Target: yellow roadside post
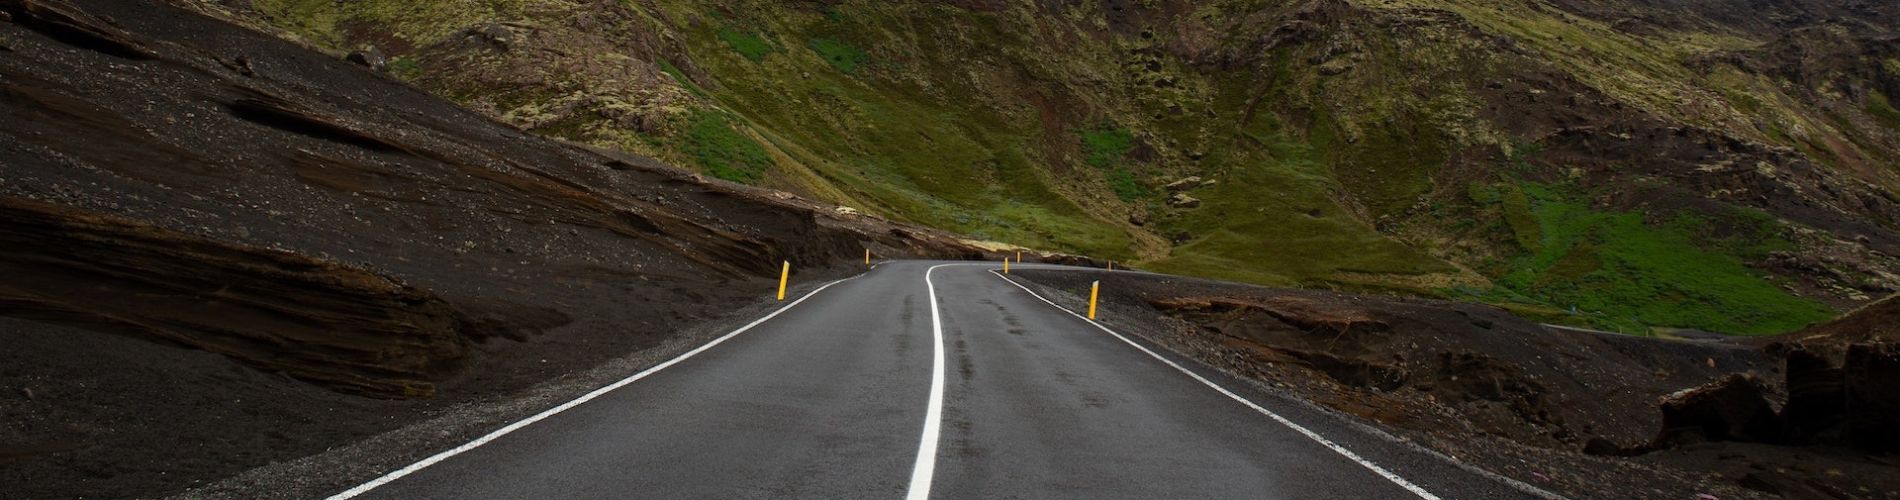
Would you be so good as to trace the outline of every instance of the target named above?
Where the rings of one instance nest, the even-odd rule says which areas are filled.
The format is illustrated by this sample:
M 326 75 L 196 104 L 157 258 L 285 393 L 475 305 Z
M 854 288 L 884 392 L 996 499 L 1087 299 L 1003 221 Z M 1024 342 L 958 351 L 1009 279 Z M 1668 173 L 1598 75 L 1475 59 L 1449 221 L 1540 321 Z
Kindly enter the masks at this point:
M 871 250 L 866 247 L 864 255 L 864 261 L 865 265 L 869 265 L 871 257 Z
M 777 298 L 779 301 L 783 301 L 785 297 L 785 293 L 790 267 L 789 261 L 784 261 L 778 287 Z
M 1010 261 L 1007 255 L 1003 260 L 1003 274 L 1009 274 L 1009 269 Z
M 1099 293 L 1100 284 L 1099 280 L 1092 283 L 1088 312 L 1088 317 L 1091 321 L 1096 318 L 1097 301 Z
M 1022 262 L 1022 252 L 1020 249 L 1016 251 L 1016 260 L 1018 263 Z
M 1112 271 L 1114 270 L 1114 262 L 1110 259 L 1107 264 L 1107 270 Z

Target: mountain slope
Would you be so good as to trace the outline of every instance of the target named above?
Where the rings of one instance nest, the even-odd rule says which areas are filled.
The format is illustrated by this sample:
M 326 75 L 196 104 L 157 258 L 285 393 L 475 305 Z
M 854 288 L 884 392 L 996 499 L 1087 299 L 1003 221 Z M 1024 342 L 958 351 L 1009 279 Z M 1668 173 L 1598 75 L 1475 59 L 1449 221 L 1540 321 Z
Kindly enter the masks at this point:
M 367 48 L 390 55 L 389 73 L 535 132 L 662 157 L 724 178 L 792 190 L 894 218 L 1003 241 L 1127 260 L 1159 270 L 1272 284 L 1386 289 L 1495 302 L 1541 318 L 1636 332 L 1663 325 L 1752 334 L 1786 331 L 1900 288 L 1900 196 L 1900 114 L 1887 99 L 1896 88 L 1892 7 L 1833 0 L 1742 1 L 1689 4 L 1629 0 L 1082 2 L 687 2 L 663 0 L 537 0 L 430 2 L 291 0 L 199 0 L 185 3 L 342 53 Z
M 984 250 L 938 231 L 884 222 L 771 191 L 710 180 L 636 156 L 588 148 L 527 134 L 378 74 L 228 23 L 148 2 L 0 0 L 0 274 L 0 413 L 0 498 L 162 497 L 268 463 L 298 459 L 443 415 L 448 410 L 494 409 L 409 443 L 417 453 L 460 444 L 463 432 L 487 432 L 550 396 L 575 397 L 658 360 L 704 342 L 729 318 L 755 319 L 770 302 L 783 261 L 793 262 L 792 286 L 859 273 L 865 249 L 884 257 L 981 258 Z M 404 456 L 384 452 L 353 462 L 352 467 L 397 467 Z M 300 483 L 304 497 L 340 486 Z

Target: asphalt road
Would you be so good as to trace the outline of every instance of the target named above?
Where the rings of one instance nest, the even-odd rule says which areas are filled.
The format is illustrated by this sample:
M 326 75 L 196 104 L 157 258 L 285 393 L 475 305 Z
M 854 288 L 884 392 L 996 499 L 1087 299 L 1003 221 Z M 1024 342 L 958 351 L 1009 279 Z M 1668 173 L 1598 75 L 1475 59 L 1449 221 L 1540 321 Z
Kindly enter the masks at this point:
M 1307 407 L 1247 389 L 1246 385 L 1081 319 L 991 272 L 995 264 L 898 261 L 787 302 L 793 305 L 699 351 L 631 378 L 589 400 L 564 406 L 344 493 L 371 498 L 917 498 L 1418 498 L 1510 498 L 1527 496 L 1508 485 Z

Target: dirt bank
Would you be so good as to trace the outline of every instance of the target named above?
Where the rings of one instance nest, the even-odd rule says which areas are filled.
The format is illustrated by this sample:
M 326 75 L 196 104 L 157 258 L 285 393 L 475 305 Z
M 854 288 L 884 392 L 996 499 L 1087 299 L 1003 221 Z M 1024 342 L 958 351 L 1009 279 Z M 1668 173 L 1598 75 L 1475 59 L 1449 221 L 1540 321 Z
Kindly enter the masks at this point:
M 1707 493 L 1721 498 L 1786 497 L 1883 497 L 1900 495 L 1900 466 L 1839 439 L 1753 441 L 1750 432 L 1787 436 L 1780 410 L 1789 406 L 1789 384 L 1800 386 L 1819 377 L 1787 377 L 1787 348 L 1764 348 L 1775 341 L 1665 340 L 1546 327 L 1486 306 L 1417 299 L 1273 289 L 1134 273 L 1025 271 L 1015 275 L 1071 298 L 1085 296 L 1089 282 L 1101 279 L 1105 322 L 1216 366 L 1390 430 L 1454 457 L 1564 495 L 1591 498 L 1690 498 Z M 1696 389 L 1721 393 L 1713 406 L 1690 398 Z

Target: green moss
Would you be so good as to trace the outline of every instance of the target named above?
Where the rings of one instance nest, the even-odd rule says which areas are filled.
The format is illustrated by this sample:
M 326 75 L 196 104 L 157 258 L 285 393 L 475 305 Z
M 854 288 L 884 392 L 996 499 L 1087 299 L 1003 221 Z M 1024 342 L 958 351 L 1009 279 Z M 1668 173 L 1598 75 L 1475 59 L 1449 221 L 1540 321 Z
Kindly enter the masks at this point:
M 1148 188 L 1135 179 L 1134 175 L 1126 166 L 1117 168 L 1109 174 L 1108 179 L 1111 189 L 1121 200 L 1131 202 L 1151 195 Z
M 750 32 L 729 28 L 721 28 L 716 31 L 716 36 L 725 43 L 734 51 L 754 62 L 760 62 L 774 50 L 772 45 L 759 35 Z
M 810 39 L 807 46 L 835 69 L 846 74 L 855 74 L 859 67 L 869 62 L 869 55 L 862 50 L 840 39 L 819 37 Z
M 1133 134 L 1125 129 L 1107 126 L 1080 131 L 1085 163 L 1098 168 L 1108 168 L 1118 163 L 1133 147 Z
M 1520 247 L 1526 250 L 1535 252 L 1541 249 L 1543 234 L 1532 212 L 1530 199 L 1520 187 L 1511 184 L 1503 192 L 1500 200 L 1503 217 Z
M 763 147 L 734 129 L 734 125 L 726 115 L 715 111 L 698 111 L 689 116 L 685 136 L 684 151 L 706 172 L 718 178 L 739 182 L 751 183 L 759 181 L 771 164 L 771 159 Z
M 1817 302 L 1792 296 L 1744 262 L 1744 257 L 1787 245 L 1772 222 L 1746 213 L 1731 214 L 1721 223 L 1730 229 L 1718 232 L 1715 222 L 1693 215 L 1673 214 L 1651 223 L 1641 212 L 1600 212 L 1560 194 L 1566 188 L 1528 183 L 1520 187 L 1532 199 L 1534 216 L 1543 238 L 1537 249 L 1515 260 L 1498 283 L 1511 291 L 1585 314 L 1595 326 L 1638 334 L 1654 327 L 1684 327 L 1739 334 L 1768 334 L 1786 332 L 1832 316 L 1832 311 Z
M 388 70 L 391 76 L 407 81 L 412 81 L 422 76 L 423 70 L 421 64 L 409 57 L 398 57 L 391 59 L 388 63 Z

